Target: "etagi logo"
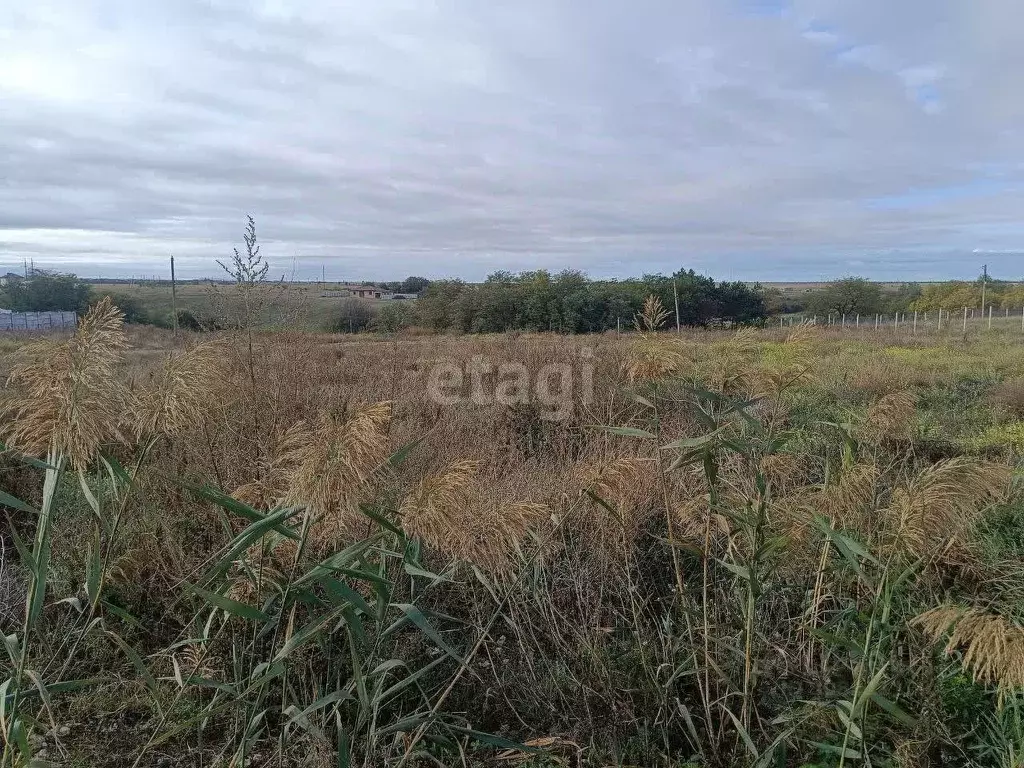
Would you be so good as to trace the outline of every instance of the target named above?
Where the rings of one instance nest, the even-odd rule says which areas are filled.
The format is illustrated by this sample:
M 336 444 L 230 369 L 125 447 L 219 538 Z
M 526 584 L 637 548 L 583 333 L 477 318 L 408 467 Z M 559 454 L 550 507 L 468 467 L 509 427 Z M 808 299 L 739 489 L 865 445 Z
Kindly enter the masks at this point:
M 483 406 L 498 404 L 510 406 L 538 403 L 541 418 L 554 421 L 565 420 L 572 415 L 574 404 L 589 405 L 593 400 L 594 351 L 592 347 L 583 347 L 575 359 L 546 363 L 532 378 L 526 365 L 518 362 L 495 363 L 483 355 L 474 355 L 467 363 L 460 365 L 453 362 L 437 364 L 430 370 L 427 387 L 430 398 L 438 404 L 450 406 L 464 404 Z

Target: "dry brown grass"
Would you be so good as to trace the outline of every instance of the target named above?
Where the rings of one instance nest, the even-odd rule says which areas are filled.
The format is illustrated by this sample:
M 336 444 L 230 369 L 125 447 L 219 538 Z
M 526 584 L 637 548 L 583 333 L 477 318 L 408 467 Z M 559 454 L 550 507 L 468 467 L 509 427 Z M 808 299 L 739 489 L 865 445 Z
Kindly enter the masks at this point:
M 1018 418 L 1024 417 L 1024 378 L 1011 378 L 999 383 L 993 388 L 989 398 L 991 403 L 1003 409 Z
M 856 367 L 851 373 L 849 379 L 849 384 L 852 389 L 859 391 L 873 398 L 878 398 L 906 391 L 909 385 L 908 370 L 906 366 L 893 361 L 879 361 L 875 360 L 865 365 Z
M 797 659 L 809 659 L 800 684 L 815 696 L 847 695 L 817 681 L 852 679 L 846 654 L 816 654 L 808 631 L 834 621 L 841 632 L 862 633 L 861 616 L 872 615 L 872 591 L 835 557 L 835 544 L 809 524 L 816 513 L 849 532 L 878 558 L 862 560 L 871 577 L 894 555 L 949 559 L 950 543 L 970 540 L 974 523 L 1007 490 L 1008 467 L 959 458 L 924 470 L 913 450 L 914 397 L 888 369 L 873 382 L 866 352 L 810 327 L 789 335 L 715 332 L 657 333 L 665 310 L 650 305 L 637 335 L 565 338 L 554 334 L 402 338 L 386 341 L 341 336 L 259 335 L 253 377 L 233 351 L 225 367 L 212 346 L 166 357 L 156 341 L 126 363 L 111 360 L 114 377 L 140 382 L 130 412 L 145 434 L 169 434 L 153 458 L 192 480 L 217 482 L 254 507 L 307 506 L 314 554 L 328 553 L 366 532 L 359 504 L 372 498 L 397 509 L 397 523 L 422 542 L 425 565 L 436 572 L 454 560 L 499 577 L 509 596 L 471 674 L 490 669 L 495 681 L 482 716 L 511 734 L 566 733 L 584 743 L 632 737 L 658 705 L 668 728 L 683 733 L 677 702 L 686 701 L 708 756 L 736 735 L 717 723 L 715 700 L 743 696 L 735 685 L 745 662 L 765 672 L 747 694 L 765 732 L 749 730 L 759 745 L 768 743 L 778 700 L 793 694 L 774 681 Z M 624 393 L 625 386 L 676 377 L 708 382 L 727 395 L 770 394 L 748 412 L 774 436 L 793 430 L 781 453 L 739 455 L 730 446 L 763 438 L 739 419 L 722 435 L 714 509 L 701 463 L 659 476 L 656 460 L 637 457 L 654 443 L 590 428 L 593 423 L 652 428 L 651 408 Z M 522 362 L 532 380 L 547 363 L 578 360 L 584 347 L 594 347 L 594 396 L 561 421 L 544 420 L 534 405 L 441 405 L 430 400 L 426 385 L 432 366 L 445 360 L 462 365 L 479 354 L 495 362 Z M 132 558 L 179 546 L 175 571 L 181 582 L 225 543 L 212 512 L 143 471 L 143 484 L 158 510 L 130 509 L 160 519 L 133 538 Z M 1019 628 L 994 613 L 941 618 L 926 611 L 920 623 L 931 635 L 959 631 L 954 647 L 966 649 L 980 681 L 1018 686 Z M 256 606 L 286 582 L 298 552 L 293 541 L 269 535 L 234 562 L 229 596 Z M 844 457 L 832 433 L 797 409 L 847 405 L 810 388 L 844 395 L 850 377 L 867 376 L 863 391 L 875 395 L 856 453 Z M 495 609 L 465 570 L 459 578 L 411 598 L 476 629 Z M 656 394 L 663 442 L 705 431 L 689 403 L 668 385 Z M 741 522 L 758 496 L 756 469 L 767 479 L 772 506 L 756 541 Z M 697 614 L 675 613 L 671 555 L 682 552 L 687 597 L 701 610 L 699 625 L 685 626 Z M 690 664 L 707 653 L 711 717 L 706 730 Z M 920 745 L 894 732 L 891 745 L 870 748 L 881 759 L 912 760 Z M 110 585 L 126 589 L 144 578 L 115 552 Z M 395 659 L 404 662 L 420 651 L 412 629 L 392 634 Z M 756 575 L 755 611 L 742 618 L 739 573 Z M 454 711 L 466 712 L 477 699 L 477 680 L 453 693 Z M 385 467 L 388 453 L 415 438 L 423 440 L 399 468 Z M 934 579 L 908 585 L 922 609 L 933 603 Z M 455 623 L 439 617 L 437 628 L 460 644 L 473 640 Z M 918 684 L 896 659 L 884 684 Z M 559 541 L 530 562 L 529 578 L 512 579 L 549 536 Z M 316 677 L 298 664 L 288 682 L 301 686 Z M 202 660 L 183 649 L 177 662 L 185 673 Z M 833 743 L 834 714 L 815 741 Z M 808 390 L 780 393 L 796 377 Z M 445 679 L 426 675 L 431 691 L 444 687 Z M 774 548 L 780 535 L 790 540 L 786 551 Z M 979 570 L 990 582 L 1005 571 Z M 891 733 L 873 729 L 869 736 L 884 741 Z M 648 764 L 671 762 L 652 751 Z M 340 648 L 341 633 L 323 645 Z M 706 584 L 695 576 L 706 562 Z M 588 489 L 608 505 L 587 498 Z

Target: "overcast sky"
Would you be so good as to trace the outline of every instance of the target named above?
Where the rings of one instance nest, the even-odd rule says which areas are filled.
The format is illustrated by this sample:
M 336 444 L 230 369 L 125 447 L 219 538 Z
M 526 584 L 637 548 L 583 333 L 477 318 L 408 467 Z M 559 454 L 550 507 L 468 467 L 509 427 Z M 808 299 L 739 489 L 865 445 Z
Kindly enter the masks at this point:
M 729 279 L 817 280 L 853 273 L 883 279 L 974 277 L 985 261 L 998 277 L 1024 277 L 1024 13 L 1019 0 L 417 0 L 31 0 L 0 0 L 0 271 L 22 268 L 23 259 L 88 276 L 162 274 L 172 252 L 183 276 L 213 275 L 253 213 L 273 275 L 359 279 L 454 275 L 477 280 L 495 269 L 578 268 L 599 277 L 688 268 Z

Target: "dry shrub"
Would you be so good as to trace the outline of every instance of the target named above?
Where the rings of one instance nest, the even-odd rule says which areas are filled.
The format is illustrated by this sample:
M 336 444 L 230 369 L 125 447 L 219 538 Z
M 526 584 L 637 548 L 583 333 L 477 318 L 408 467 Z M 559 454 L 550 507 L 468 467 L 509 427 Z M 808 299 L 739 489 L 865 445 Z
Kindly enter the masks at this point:
M 1 436 L 9 445 L 27 454 L 43 455 L 52 447 L 59 453 L 64 454 L 75 468 L 81 469 L 88 465 L 104 443 L 124 441 L 123 416 L 132 410 L 132 398 L 118 371 L 127 345 L 123 329 L 123 314 L 107 297 L 92 307 L 72 336 L 66 340 L 45 339 L 25 345 L 20 351 L 20 361 L 13 367 L 8 380 L 9 390 L 0 409 Z
M 514 563 L 526 538 L 549 513 L 547 505 L 525 502 L 503 502 L 494 498 L 485 499 L 476 482 L 481 462 L 464 460 L 454 462 L 439 472 L 428 476 L 402 501 L 399 512 L 403 529 L 410 535 L 421 539 L 430 547 L 455 559 L 473 564 L 495 574 L 507 574 Z
M 903 391 L 882 396 L 868 408 L 866 418 L 861 430 L 861 435 L 866 441 L 879 444 L 889 441 L 907 441 L 913 438 L 916 415 L 916 396 L 913 392 Z
M 887 546 L 916 556 L 931 558 L 938 557 L 950 543 L 962 543 L 985 507 L 997 500 L 1007 491 L 1013 473 L 1009 467 L 968 457 L 959 457 L 939 462 L 924 469 L 905 486 L 894 491 L 887 514 L 886 527 Z
M 991 403 L 1011 413 L 1018 418 L 1024 418 L 1024 378 L 1012 378 L 1004 381 L 995 386 L 991 392 L 989 398 Z
M 944 605 L 925 612 L 913 619 L 912 624 L 918 626 L 934 641 L 949 633 L 949 638 L 944 650 L 947 655 L 959 648 L 964 648 L 963 665 L 970 670 L 976 681 L 996 685 L 1002 698 L 1006 694 L 1024 688 L 1024 628 L 1000 615 L 976 609 L 958 606 Z

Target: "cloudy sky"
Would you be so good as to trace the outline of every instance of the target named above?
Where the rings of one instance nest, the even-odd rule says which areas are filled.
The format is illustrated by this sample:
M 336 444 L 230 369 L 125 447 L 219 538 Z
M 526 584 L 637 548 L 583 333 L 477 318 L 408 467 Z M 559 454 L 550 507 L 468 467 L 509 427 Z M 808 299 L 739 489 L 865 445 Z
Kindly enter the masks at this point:
M 974 277 L 986 261 L 997 276 L 1024 278 L 1024 13 L 1018 0 L 482 0 L 257 0 L 0 0 L 0 270 L 20 269 L 24 260 L 89 276 L 160 274 L 172 252 L 183 276 L 213 275 L 253 213 L 273 274 L 358 279 L 456 275 L 475 280 L 496 269 L 580 268 L 597 277 L 689 268 L 730 279 L 815 280 L 855 273 L 888 280 Z

